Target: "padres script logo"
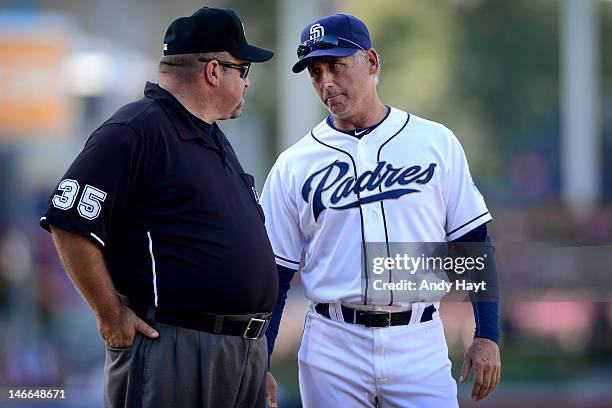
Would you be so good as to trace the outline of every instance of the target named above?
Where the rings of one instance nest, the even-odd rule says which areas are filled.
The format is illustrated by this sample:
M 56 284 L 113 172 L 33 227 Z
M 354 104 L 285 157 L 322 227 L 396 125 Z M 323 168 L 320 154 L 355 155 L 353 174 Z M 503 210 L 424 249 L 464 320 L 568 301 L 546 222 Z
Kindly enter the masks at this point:
M 405 186 L 414 183 L 423 185 L 428 183 L 434 175 L 436 164 L 432 162 L 424 171 L 420 165 L 396 168 L 384 161 L 379 161 L 374 171 L 366 171 L 356 179 L 352 176 L 345 177 L 350 168 L 349 164 L 341 161 L 336 161 L 312 174 L 305 182 L 302 189 L 302 197 L 308 204 L 310 195 L 313 190 L 312 199 L 313 216 L 316 222 L 321 212 L 327 208 L 323 203 L 322 195 L 326 192 L 331 190 L 330 203 L 332 209 L 343 210 L 357 207 L 361 205 L 391 199 L 396 199 L 407 194 L 421 192 L 413 188 L 399 188 L 376 193 L 356 200 L 344 205 L 336 206 L 339 201 L 352 195 L 360 195 L 363 191 L 373 192 L 383 185 L 387 188 L 391 188 L 396 185 Z

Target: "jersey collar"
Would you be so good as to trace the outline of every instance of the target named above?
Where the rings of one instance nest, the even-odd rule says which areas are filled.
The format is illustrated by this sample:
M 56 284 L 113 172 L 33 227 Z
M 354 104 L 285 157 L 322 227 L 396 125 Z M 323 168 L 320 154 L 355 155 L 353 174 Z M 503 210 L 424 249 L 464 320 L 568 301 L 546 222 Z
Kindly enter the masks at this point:
M 354 137 L 360 140 L 364 136 L 370 133 L 386 120 L 390 113 L 392 109 L 387 105 L 387 112 L 383 119 L 379 122 L 371 126 L 364 128 L 355 129 L 349 130 L 342 130 L 335 127 L 331 114 L 327 116 L 326 121 L 329 127 L 337 131 Z
M 168 114 L 169 118 L 175 126 L 181 140 L 192 140 L 196 139 L 209 148 L 219 151 L 219 148 L 213 137 L 213 132 L 220 132 L 216 123 L 208 124 L 189 112 L 171 93 L 163 89 L 157 84 L 147 82 L 144 91 L 144 96 L 156 100 Z

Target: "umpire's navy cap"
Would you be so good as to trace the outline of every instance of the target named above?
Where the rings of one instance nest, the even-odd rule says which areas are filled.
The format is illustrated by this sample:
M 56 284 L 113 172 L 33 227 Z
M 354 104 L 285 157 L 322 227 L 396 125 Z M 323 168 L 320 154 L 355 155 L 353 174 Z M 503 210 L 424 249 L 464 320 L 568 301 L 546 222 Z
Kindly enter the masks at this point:
M 178 18 L 170 24 L 164 38 L 164 55 L 216 52 L 226 51 L 237 57 L 250 62 L 263 62 L 269 60 L 274 55 L 271 51 L 248 44 L 245 35 L 243 23 L 233 10 L 203 7 L 195 12 L 192 16 Z
M 365 24 L 360 20 L 352 15 L 344 14 L 336 14 L 322 18 L 311 23 L 305 27 L 301 34 L 300 44 L 297 51 L 299 61 L 293 66 L 292 71 L 295 73 L 299 73 L 306 67 L 309 60 L 318 57 L 344 57 L 354 54 L 358 49 L 367 50 L 372 48 L 369 32 Z

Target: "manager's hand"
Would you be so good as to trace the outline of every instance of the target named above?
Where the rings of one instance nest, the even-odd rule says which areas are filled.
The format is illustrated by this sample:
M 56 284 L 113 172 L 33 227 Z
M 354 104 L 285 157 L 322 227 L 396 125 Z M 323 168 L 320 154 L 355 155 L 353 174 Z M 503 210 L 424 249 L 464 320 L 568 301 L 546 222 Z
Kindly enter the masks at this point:
M 113 313 L 103 316 L 97 316 L 98 327 L 101 335 L 107 346 L 114 348 L 125 348 L 131 346 L 137 330 L 153 340 L 159 336 L 158 332 L 141 319 L 130 309 L 124 305 L 121 305 L 120 309 Z
M 268 403 L 269 408 L 278 408 L 277 393 L 277 383 L 275 379 L 272 374 L 268 371 L 266 374 L 266 396 Z
M 500 380 L 501 366 L 499 347 L 494 341 L 483 338 L 474 338 L 472 343 L 465 353 L 463 366 L 461 371 L 460 382 L 465 384 L 473 368 L 474 372 L 473 388 L 471 395 L 474 400 L 479 401 L 483 399 L 493 391 Z

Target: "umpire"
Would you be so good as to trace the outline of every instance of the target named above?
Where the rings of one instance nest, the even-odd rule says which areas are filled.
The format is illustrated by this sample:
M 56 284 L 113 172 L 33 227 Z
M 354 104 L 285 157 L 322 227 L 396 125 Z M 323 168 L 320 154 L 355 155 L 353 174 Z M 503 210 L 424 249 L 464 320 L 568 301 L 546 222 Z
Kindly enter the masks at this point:
M 277 276 L 274 257 L 264 228 L 264 219 L 252 176 L 244 172 L 231 146 L 215 121 L 239 117 L 244 93 L 251 83 L 247 76 L 251 63 L 268 61 L 274 53 L 248 44 L 240 18 L 231 10 L 204 7 L 191 16 L 175 19 L 166 32 L 159 68 L 159 84 L 147 83 L 141 100 L 126 105 L 95 130 L 50 197 L 49 207 L 40 224 L 52 233 L 56 248 L 69 276 L 94 311 L 106 348 L 105 377 L 105 406 L 110 407 L 259 407 L 265 406 L 266 341 L 263 335 L 276 300 Z

